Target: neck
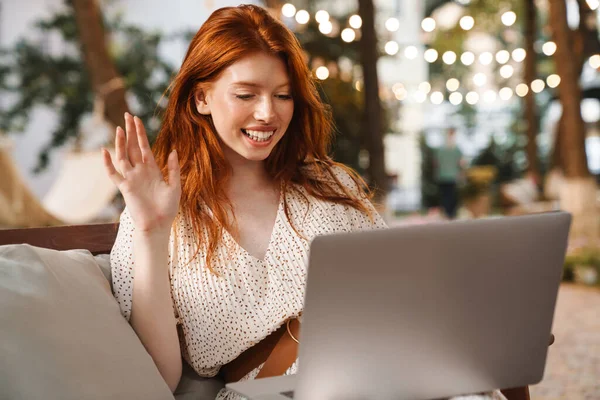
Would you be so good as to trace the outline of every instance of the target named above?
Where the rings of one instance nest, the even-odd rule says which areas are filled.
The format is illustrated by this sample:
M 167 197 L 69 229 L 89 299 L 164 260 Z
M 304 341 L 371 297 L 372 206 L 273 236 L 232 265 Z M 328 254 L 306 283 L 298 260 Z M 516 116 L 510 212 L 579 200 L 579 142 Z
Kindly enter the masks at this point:
M 273 183 L 271 178 L 269 177 L 265 168 L 265 161 L 258 161 L 248 160 L 232 150 L 228 149 L 226 151 L 226 158 L 231 168 L 232 174 L 229 181 L 229 187 L 255 187 L 261 185 L 267 185 Z

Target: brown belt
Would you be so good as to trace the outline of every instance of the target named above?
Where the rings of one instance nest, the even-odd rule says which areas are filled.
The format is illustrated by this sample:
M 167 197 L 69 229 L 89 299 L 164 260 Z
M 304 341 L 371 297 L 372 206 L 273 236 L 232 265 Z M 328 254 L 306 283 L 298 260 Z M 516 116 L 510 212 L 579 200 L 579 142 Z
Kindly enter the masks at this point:
M 249 373 L 264 363 L 256 379 L 282 375 L 290 368 L 297 358 L 298 344 L 288 333 L 288 321 L 285 321 L 277 330 L 255 345 L 247 350 L 235 359 L 227 364 L 221 367 L 220 372 L 226 383 L 237 382 Z M 289 320 L 289 329 L 291 333 L 295 338 L 299 338 L 300 323 L 296 318 Z

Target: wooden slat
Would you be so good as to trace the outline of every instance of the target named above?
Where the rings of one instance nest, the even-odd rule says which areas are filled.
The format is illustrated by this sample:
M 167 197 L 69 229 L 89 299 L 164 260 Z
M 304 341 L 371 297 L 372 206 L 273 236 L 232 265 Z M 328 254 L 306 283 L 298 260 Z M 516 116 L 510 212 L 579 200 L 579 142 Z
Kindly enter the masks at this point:
M 107 224 L 79 225 L 54 227 L 0 230 L 0 245 L 26 243 L 35 246 L 58 250 L 85 249 L 89 250 L 93 255 L 109 253 L 114 243 L 118 229 L 119 223 L 109 223 Z

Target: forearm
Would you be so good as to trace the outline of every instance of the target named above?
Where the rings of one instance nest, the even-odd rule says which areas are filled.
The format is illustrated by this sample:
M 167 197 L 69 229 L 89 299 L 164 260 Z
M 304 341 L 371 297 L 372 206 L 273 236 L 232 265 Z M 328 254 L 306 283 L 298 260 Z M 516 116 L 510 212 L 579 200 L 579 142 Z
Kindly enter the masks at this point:
M 149 235 L 134 233 L 134 258 L 135 264 L 131 319 L 131 324 L 146 349 L 153 359 L 160 373 L 173 392 L 181 377 L 182 364 L 180 348 L 175 319 L 173 312 L 168 267 L 168 234 Z

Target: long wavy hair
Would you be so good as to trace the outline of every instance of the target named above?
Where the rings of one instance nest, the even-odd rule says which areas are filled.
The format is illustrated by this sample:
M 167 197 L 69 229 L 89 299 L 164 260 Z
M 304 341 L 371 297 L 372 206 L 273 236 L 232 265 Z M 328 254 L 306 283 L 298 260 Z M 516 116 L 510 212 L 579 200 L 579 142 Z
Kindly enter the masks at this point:
M 321 101 L 311 73 L 307 66 L 301 46 L 293 33 L 261 7 L 250 5 L 243 5 L 236 7 L 227 7 L 216 10 L 201 27 L 191 42 L 181 68 L 168 89 L 168 101 L 162 125 L 153 148 L 157 163 L 166 176 L 168 155 L 173 149 L 177 150 L 181 171 L 182 192 L 179 212 L 190 222 L 198 241 L 197 249 L 201 248 L 200 241 L 206 237 L 206 265 L 214 273 L 212 261 L 225 229 L 237 233 L 235 222 L 229 221 L 228 212 L 234 211 L 223 185 L 231 174 L 230 167 L 225 158 L 221 142 L 209 115 L 201 115 L 196 108 L 194 98 L 196 91 L 217 79 L 226 68 L 249 54 L 261 52 L 280 57 L 286 65 L 292 88 L 294 111 L 288 130 L 265 161 L 266 169 L 272 178 L 281 184 L 283 193 L 303 187 L 309 195 L 324 200 L 347 205 L 371 215 L 363 200 L 364 196 L 370 196 L 362 179 L 348 167 L 333 161 L 328 155 L 334 132 L 330 108 Z M 357 190 L 351 190 L 341 183 L 334 173 L 333 168 L 344 169 L 354 180 Z M 286 217 L 291 221 L 286 196 L 283 196 Z

